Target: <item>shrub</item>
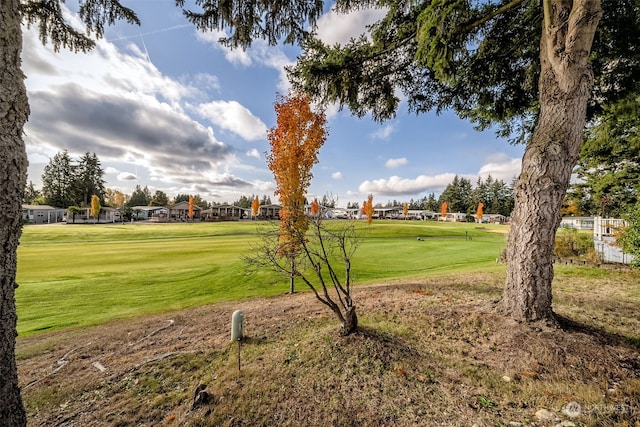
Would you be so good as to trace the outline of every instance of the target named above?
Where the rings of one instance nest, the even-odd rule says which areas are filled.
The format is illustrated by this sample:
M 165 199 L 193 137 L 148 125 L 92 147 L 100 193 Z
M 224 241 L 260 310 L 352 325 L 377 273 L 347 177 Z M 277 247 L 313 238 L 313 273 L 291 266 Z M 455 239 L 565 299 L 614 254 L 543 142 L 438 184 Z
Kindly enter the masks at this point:
M 593 237 L 589 234 L 581 233 L 576 229 L 563 229 L 557 233 L 554 250 L 555 257 L 564 258 L 585 258 L 590 261 L 596 257 L 593 240 Z

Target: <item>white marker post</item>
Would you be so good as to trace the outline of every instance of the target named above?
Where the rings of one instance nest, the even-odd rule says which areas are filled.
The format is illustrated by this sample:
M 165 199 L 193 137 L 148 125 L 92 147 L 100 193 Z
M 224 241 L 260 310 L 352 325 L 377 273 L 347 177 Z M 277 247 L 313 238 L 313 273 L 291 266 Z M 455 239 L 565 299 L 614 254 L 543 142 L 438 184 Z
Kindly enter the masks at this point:
M 241 310 L 237 310 L 232 314 L 231 335 L 231 340 L 238 342 L 238 371 L 240 371 L 240 353 L 241 343 L 243 336 L 243 313 Z

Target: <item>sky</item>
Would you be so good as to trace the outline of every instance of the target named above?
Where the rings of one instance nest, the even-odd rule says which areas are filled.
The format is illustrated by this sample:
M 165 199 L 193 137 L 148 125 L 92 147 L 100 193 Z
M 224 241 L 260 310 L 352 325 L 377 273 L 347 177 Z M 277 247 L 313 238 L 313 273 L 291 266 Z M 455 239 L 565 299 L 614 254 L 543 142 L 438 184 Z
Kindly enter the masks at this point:
M 106 187 L 129 194 L 138 186 L 165 192 L 170 198 L 178 194 L 197 194 L 213 204 L 230 203 L 243 196 L 266 195 L 276 202 L 274 180 L 264 158 L 269 149 L 266 131 L 276 125 L 273 107 L 277 94 L 285 95 L 290 87 L 283 67 L 294 63 L 300 51 L 296 46 L 269 46 L 258 40 L 248 50 L 223 48 L 217 41 L 223 33 L 197 31 L 183 16 L 172 0 L 125 0 L 121 2 L 136 11 L 142 22 L 141 26 L 119 23 L 108 29 L 91 53 L 74 53 L 63 49 L 56 53 L 38 40 L 36 28 L 24 28 L 22 57 L 31 112 L 24 134 L 30 164 L 28 180 L 40 189 L 43 168 L 56 153 L 66 149 L 75 160 L 85 153 L 96 153 L 105 172 Z M 477 132 L 470 123 L 459 119 L 451 112 L 414 115 L 403 101 L 395 118 L 379 125 L 368 117 L 359 119 L 346 110 L 328 107 L 328 137 L 320 152 L 307 197 L 329 196 L 345 208 L 348 202 L 361 202 L 373 193 L 374 203 L 419 199 L 435 192 L 437 197 L 456 175 L 470 179 L 473 183 L 490 175 L 508 183 L 519 174 L 524 147 L 510 145 L 506 139 L 498 138 L 492 130 Z M 363 32 L 366 24 L 382 16 L 380 11 L 368 10 L 343 16 L 328 9 L 318 22 L 318 34 L 326 43 L 344 43 Z M 67 1 L 69 21 L 76 21 L 73 1 Z

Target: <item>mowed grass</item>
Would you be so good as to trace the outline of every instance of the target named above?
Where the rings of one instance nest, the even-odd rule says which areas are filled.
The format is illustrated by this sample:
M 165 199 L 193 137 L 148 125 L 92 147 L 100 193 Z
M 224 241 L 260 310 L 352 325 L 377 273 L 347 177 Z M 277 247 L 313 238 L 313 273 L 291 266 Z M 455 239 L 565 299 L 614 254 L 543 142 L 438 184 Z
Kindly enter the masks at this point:
M 162 224 L 133 224 L 25 226 L 18 253 L 18 287 L 16 294 L 19 332 L 22 336 L 69 327 L 100 324 L 110 320 L 179 309 L 218 302 L 281 294 L 288 290 L 287 279 L 266 271 L 247 275 L 242 257 L 251 250 L 258 238 L 258 230 L 269 224 L 256 222 L 233 222 L 227 223 Z M 505 235 L 491 231 L 504 231 L 504 226 L 486 226 L 414 221 L 375 221 L 369 226 L 363 221 L 355 222 L 360 244 L 352 263 L 355 284 L 439 273 L 504 268 L 496 265 L 495 260 L 506 243 Z M 305 290 L 300 283 L 299 290 Z

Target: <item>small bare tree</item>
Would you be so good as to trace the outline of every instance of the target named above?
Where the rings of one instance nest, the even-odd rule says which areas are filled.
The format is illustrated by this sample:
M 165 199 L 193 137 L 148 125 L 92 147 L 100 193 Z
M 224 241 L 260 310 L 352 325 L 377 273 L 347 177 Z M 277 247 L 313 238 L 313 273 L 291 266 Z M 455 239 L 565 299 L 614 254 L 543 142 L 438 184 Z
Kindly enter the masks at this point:
M 300 250 L 296 252 L 295 263 L 280 253 L 279 231 L 276 227 L 261 231 L 261 239 L 250 255 L 244 257 L 249 272 L 267 269 L 283 274 L 287 278 L 296 277 L 303 281 L 312 291 L 317 299 L 331 309 L 341 322 L 341 331 L 344 336 L 357 330 L 358 323 L 355 305 L 351 296 L 352 285 L 351 268 L 351 259 L 358 245 L 358 241 L 353 224 L 341 222 L 328 227 L 319 216 L 310 220 L 308 231 L 296 233 L 289 237 L 296 240 Z

